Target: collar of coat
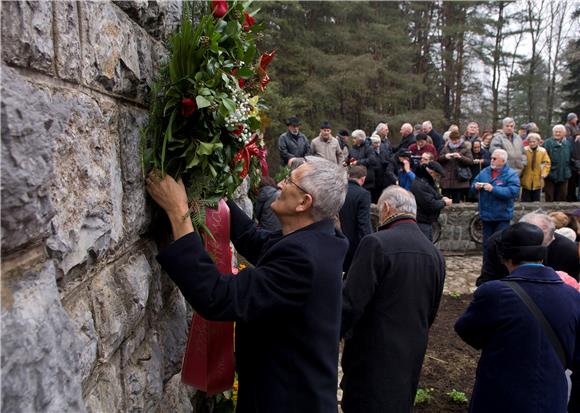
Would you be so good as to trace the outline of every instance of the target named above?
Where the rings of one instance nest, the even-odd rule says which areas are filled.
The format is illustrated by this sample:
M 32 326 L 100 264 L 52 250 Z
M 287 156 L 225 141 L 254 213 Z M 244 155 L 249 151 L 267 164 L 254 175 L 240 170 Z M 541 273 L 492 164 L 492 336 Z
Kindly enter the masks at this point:
M 507 276 L 504 280 L 523 281 L 538 283 L 560 284 L 564 282 L 562 280 L 551 267 L 532 265 L 525 265 L 525 264 L 518 267 Z
M 381 225 L 378 229 L 379 231 L 386 229 L 404 222 L 416 222 L 416 219 L 414 215 L 409 213 L 397 213 L 387 218 Z

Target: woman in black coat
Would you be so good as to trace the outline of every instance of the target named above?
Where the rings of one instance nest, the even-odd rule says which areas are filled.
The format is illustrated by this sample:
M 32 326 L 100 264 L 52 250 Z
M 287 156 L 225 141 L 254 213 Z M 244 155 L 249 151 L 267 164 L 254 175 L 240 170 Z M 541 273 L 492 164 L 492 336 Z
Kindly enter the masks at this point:
M 435 180 L 444 175 L 444 168 L 438 163 L 433 161 L 428 164 L 419 166 L 416 171 L 416 178 L 413 182 L 410 191 L 414 194 L 417 205 L 417 224 L 421 230 L 430 241 L 432 241 L 432 224 L 437 221 L 441 211 L 445 206 L 452 203 L 451 199 L 442 196 L 437 190 L 435 186 Z

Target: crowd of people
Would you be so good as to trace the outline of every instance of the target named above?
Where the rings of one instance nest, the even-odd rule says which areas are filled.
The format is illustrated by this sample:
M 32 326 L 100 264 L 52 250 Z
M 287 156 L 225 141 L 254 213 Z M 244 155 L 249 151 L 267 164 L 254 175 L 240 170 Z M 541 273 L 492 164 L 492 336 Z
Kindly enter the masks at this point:
M 385 188 L 396 183 L 409 190 L 418 168 L 429 162 L 437 162 L 445 169 L 440 183 L 441 193 L 455 203 L 478 200 L 477 192 L 470 187 L 478 173 L 491 164 L 491 155 L 495 149 L 503 149 L 508 153 L 507 165 L 515 171 L 520 182 L 522 202 L 540 201 L 542 191 L 547 202 L 558 201 L 579 201 L 578 182 L 580 178 L 580 131 L 577 114 L 569 113 L 566 124 L 554 125 L 551 136 L 543 140 L 535 123 L 531 122 L 521 126 L 516 134 L 514 120 L 508 117 L 502 120 L 502 128 L 494 132 L 487 130 L 480 133 L 478 122 L 469 122 L 462 135 L 457 125 L 453 125 L 442 135 L 436 131 L 429 120 L 414 126 L 406 122 L 400 127 L 401 142 L 394 146 L 389 137 L 389 124 L 381 122 L 369 136 L 361 128 L 353 131 L 341 130 L 334 138 L 329 121 L 321 122 L 319 135 L 310 142 L 306 136 L 300 132 L 300 121 L 296 116 L 287 120 L 288 130 L 279 137 L 278 145 L 281 161 L 287 165 L 294 158 L 310 155 L 319 156 L 339 165 L 364 165 L 367 169 L 367 177 L 364 187 L 370 191 L 374 203 Z
M 299 131 L 300 121 L 292 117 L 279 141 L 281 159 L 290 167 L 287 176 L 278 183 L 264 178 L 256 204 L 256 220 L 252 220 L 233 201 L 228 201 L 231 215 L 230 236 L 235 248 L 251 265 L 236 274 L 220 274 L 188 219 L 189 206 L 183 183 L 153 171 L 147 178 L 147 192 L 167 212 L 175 241 L 159 253 L 158 260 L 194 309 L 209 320 L 236 321 L 236 359 L 239 384 L 237 412 L 336 412 L 339 344 L 343 339 L 343 412 L 412 412 L 431 325 L 435 319 L 443 291 L 445 276 L 445 260 L 431 240 L 431 225 L 445 206 L 471 198 L 478 200 L 484 235 L 484 263 L 473 301 L 454 326 L 460 338 L 482 352 L 470 407 L 471 412 L 504 411 L 566 412 L 580 410 L 580 295 L 577 282 L 580 268 L 577 244 L 564 235 L 566 229 L 577 230 L 576 214 L 529 214 L 511 226 L 514 203 L 522 188 L 531 190 L 526 196 L 534 201 L 538 189 L 547 191 L 549 178 L 553 180 L 553 194 L 568 193 L 559 186 L 560 155 L 573 146 L 559 127 L 554 127 L 554 136 L 544 141 L 531 127 L 524 139 L 513 133 L 513 120 L 505 118 L 501 132 L 480 137 L 477 124 L 471 122 L 462 136 L 455 127 L 441 137 L 428 121 L 414 127 L 407 123 L 401 126 L 401 144 L 394 146 L 388 137 L 388 125 L 381 122 L 369 137 L 362 130 L 342 131 L 334 138 L 329 122 L 322 122 L 320 135 L 311 142 Z M 374 232 L 370 222 L 370 202 L 376 203 L 379 213 L 379 228 Z M 524 184 L 527 168 L 541 177 Z

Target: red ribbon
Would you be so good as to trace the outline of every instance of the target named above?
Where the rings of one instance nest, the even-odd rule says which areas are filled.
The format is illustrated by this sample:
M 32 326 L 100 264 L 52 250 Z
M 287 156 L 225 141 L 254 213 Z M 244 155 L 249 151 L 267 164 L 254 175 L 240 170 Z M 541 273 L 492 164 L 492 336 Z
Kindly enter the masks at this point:
M 248 174 L 250 163 L 250 159 L 253 155 L 259 159 L 261 166 L 261 172 L 262 176 L 268 175 L 268 167 L 266 159 L 267 152 L 266 148 L 260 148 L 256 141 L 257 141 L 257 133 L 243 148 L 238 151 L 234 157 L 234 162 L 243 162 L 243 168 L 240 174 L 240 178 L 245 178 Z

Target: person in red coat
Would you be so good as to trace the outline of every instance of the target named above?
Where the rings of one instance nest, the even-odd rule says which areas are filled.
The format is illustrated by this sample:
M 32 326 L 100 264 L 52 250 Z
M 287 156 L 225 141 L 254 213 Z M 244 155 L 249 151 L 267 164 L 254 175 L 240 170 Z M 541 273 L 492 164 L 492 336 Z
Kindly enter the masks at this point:
M 433 159 L 438 159 L 438 153 L 434 145 L 427 143 L 427 135 L 423 133 L 418 133 L 416 136 L 416 143 L 411 144 L 408 149 L 412 154 L 414 156 L 420 156 L 426 153 L 430 153 L 433 155 Z

